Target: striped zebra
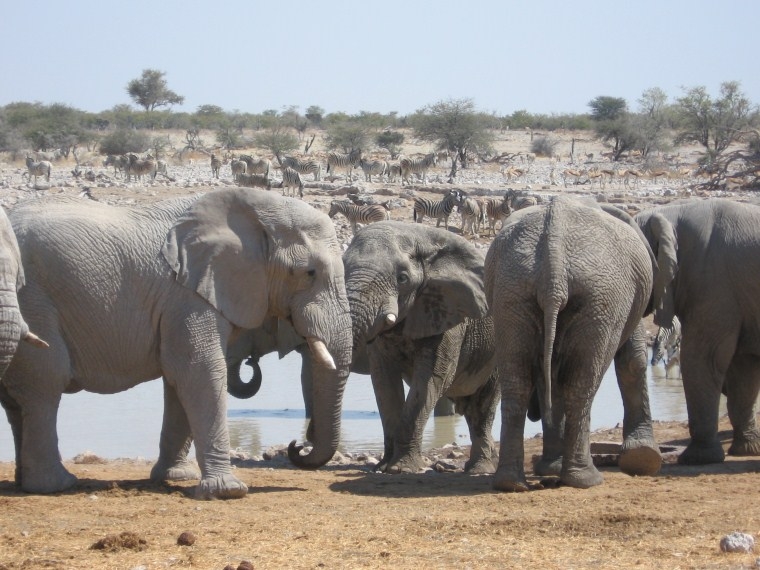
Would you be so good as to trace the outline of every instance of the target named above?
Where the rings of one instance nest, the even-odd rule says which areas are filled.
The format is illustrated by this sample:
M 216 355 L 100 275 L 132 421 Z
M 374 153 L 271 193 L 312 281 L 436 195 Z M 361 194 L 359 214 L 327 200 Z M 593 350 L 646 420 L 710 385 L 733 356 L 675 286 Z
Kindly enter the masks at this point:
M 281 167 L 289 167 L 303 175 L 310 174 L 314 174 L 314 180 L 317 181 L 321 180 L 322 166 L 319 162 L 309 159 L 302 159 L 295 157 L 287 156 L 279 160 Z
M 364 173 L 366 182 L 372 182 L 372 175 L 380 177 L 387 173 L 388 163 L 383 160 L 366 160 L 362 158 L 359 161 L 359 166 Z
M 219 172 L 221 167 L 221 163 L 220 159 L 213 154 L 211 154 L 210 161 L 212 173 L 212 177 L 219 179 Z
M 507 192 L 503 199 L 489 198 L 485 200 L 486 212 L 486 217 L 488 218 L 490 229 L 490 233 L 494 235 L 496 234 L 495 226 L 497 221 L 501 221 L 501 225 L 503 228 L 504 220 L 512 213 L 511 202 L 511 196 L 509 192 Z
M 282 196 L 291 195 L 295 198 L 295 189 L 298 188 L 299 196 L 303 199 L 303 185 L 299 173 L 295 170 L 289 167 L 284 167 L 282 170 L 282 180 L 278 186 L 278 187 L 283 189 Z
M 357 224 L 361 224 L 366 225 L 371 223 L 390 219 L 389 212 L 381 205 L 374 204 L 370 205 L 360 205 L 354 204 L 348 201 L 332 201 L 328 215 L 331 219 L 339 213 L 346 217 L 351 225 L 352 231 L 355 235 L 357 230 Z
M 268 177 L 271 169 L 271 161 L 263 158 L 255 158 L 249 155 L 240 155 L 239 160 L 246 162 L 246 172 L 250 174 L 262 174 Z
M 388 182 L 395 182 L 397 178 L 400 179 L 401 177 L 401 164 L 397 161 L 395 162 L 389 162 L 386 174 L 388 178 Z
M 431 218 L 436 218 L 436 227 L 439 227 L 442 219 L 444 220 L 445 227 L 448 231 L 448 220 L 454 208 L 460 200 L 460 192 L 456 190 L 450 190 L 442 200 L 436 200 L 420 197 L 414 198 L 413 215 L 413 220 L 420 224 L 426 215 Z
M 352 170 L 357 166 L 362 157 L 362 152 L 360 148 L 356 150 L 352 150 L 349 154 L 343 154 L 332 152 L 328 154 L 327 174 L 334 173 L 336 168 L 342 168 L 347 170 L 347 178 L 349 182 L 352 181 Z
M 33 175 L 34 177 L 34 184 L 36 185 L 38 176 L 44 176 L 49 183 L 52 166 L 50 162 L 44 161 L 35 162 L 31 156 L 26 156 L 26 161 L 25 161 L 28 171 L 28 176 L 30 180 Z
M 246 173 L 247 169 L 247 165 L 245 161 L 236 159 L 232 159 L 230 162 L 231 173 L 232 175 L 233 181 L 237 181 L 241 175 Z
M 408 184 L 412 184 L 409 180 L 409 175 L 414 174 L 421 175 L 422 179 L 423 185 L 427 185 L 427 172 L 429 168 L 436 165 L 438 160 L 436 152 L 417 158 L 404 158 L 400 160 L 402 185 L 406 182 Z
M 479 238 L 479 233 L 483 219 L 484 213 L 478 202 L 473 198 L 462 196 L 458 205 L 458 209 L 462 219 L 462 224 L 461 231 L 462 235 L 469 234 Z
M 680 363 L 681 324 L 678 318 L 674 315 L 672 325 L 668 328 L 660 327 L 652 347 L 651 365 L 657 365 L 660 361 L 664 361 L 667 378 L 671 369 Z

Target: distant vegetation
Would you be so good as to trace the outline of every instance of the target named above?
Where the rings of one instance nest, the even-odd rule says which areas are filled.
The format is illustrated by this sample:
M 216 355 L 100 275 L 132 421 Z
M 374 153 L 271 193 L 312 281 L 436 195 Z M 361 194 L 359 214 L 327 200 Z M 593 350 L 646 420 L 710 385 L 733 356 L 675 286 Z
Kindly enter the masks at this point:
M 171 111 L 171 105 L 183 103 L 184 98 L 169 89 L 163 72 L 149 69 L 127 84 L 126 91 L 138 108 L 123 103 L 98 113 L 85 112 L 63 104 L 16 102 L 0 107 L 0 151 L 14 153 L 59 150 L 66 157 L 77 147 L 110 155 L 166 148 L 166 137 L 161 138 L 155 131 L 184 130 L 187 148 L 232 150 L 252 147 L 273 153 L 308 152 L 317 135 L 328 148 L 346 152 L 357 148 L 388 151 L 394 159 L 399 155 L 406 136 L 431 143 L 435 150 L 448 150 L 453 158 L 452 178 L 458 166 L 466 169 L 468 157 L 488 158 L 492 152 L 491 143 L 500 131 L 517 130 L 540 134 L 532 143 L 532 151 L 540 156 L 552 156 L 555 131 L 586 131 L 608 144 L 614 160 L 634 151 L 644 157 L 656 152 L 670 152 L 683 142 L 704 146 L 703 168 L 727 177 L 728 169 L 755 171 L 760 164 L 759 110 L 742 92 L 738 81 L 723 82 L 717 97 L 712 97 L 704 87 L 684 88 L 681 96 L 671 101 L 659 87 L 644 91 L 633 110 L 626 99 L 603 95 L 589 101 L 589 114 L 535 114 L 523 109 L 501 116 L 476 109 L 471 99 L 440 101 L 423 107 L 409 116 L 362 111 L 354 115 L 338 112 L 329 113 L 314 104 L 301 113 L 296 105 L 256 112 L 227 111 L 213 104 L 200 105 L 193 113 Z M 212 132 L 214 140 L 203 140 L 202 136 Z

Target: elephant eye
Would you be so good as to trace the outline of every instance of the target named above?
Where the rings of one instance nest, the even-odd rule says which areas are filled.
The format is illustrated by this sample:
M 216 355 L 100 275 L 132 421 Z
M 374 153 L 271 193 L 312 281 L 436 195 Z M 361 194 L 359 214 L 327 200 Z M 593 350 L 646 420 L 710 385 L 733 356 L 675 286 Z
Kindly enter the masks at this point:
M 316 270 L 314 269 L 310 269 L 307 271 L 307 275 L 312 278 L 315 277 L 316 273 Z
M 407 273 L 403 272 L 398 274 L 397 278 L 397 282 L 400 284 L 405 284 L 409 282 L 409 277 Z

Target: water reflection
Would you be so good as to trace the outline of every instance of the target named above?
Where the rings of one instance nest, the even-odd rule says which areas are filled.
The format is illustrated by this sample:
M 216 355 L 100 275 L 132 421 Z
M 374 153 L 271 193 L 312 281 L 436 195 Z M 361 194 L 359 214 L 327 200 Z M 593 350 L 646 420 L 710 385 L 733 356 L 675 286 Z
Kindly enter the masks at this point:
M 90 451 L 106 458 L 129 457 L 156 458 L 163 408 L 163 393 L 160 381 L 153 381 L 119 394 L 103 395 L 84 393 L 63 396 L 59 414 L 59 446 L 64 459 L 85 451 Z M 231 445 L 256 456 L 269 446 L 287 443 L 295 438 L 303 442 L 306 428 L 300 385 L 300 358 L 293 353 L 278 361 L 275 354 L 262 358 L 261 365 L 264 375 L 261 391 L 251 400 L 228 399 L 228 413 Z M 344 395 L 341 434 L 341 450 L 377 452 L 383 449 L 382 429 L 369 376 L 351 374 Z M 657 420 L 687 420 L 686 409 L 680 378 L 664 378 L 664 367 L 649 368 L 648 379 L 653 418 Z M 592 429 L 615 426 L 623 420 L 622 403 L 612 367 L 605 376 L 592 408 Z M 429 420 L 423 435 L 423 448 L 428 449 L 450 443 L 469 444 L 469 434 L 463 416 L 444 417 Z M 6 421 L 0 421 L 0 461 L 13 460 L 14 449 L 9 427 Z M 525 437 L 530 437 L 541 431 L 540 423 L 526 422 Z M 494 425 L 494 437 L 498 440 L 501 424 L 498 412 Z M 725 412 L 725 398 L 721 401 L 721 413 Z

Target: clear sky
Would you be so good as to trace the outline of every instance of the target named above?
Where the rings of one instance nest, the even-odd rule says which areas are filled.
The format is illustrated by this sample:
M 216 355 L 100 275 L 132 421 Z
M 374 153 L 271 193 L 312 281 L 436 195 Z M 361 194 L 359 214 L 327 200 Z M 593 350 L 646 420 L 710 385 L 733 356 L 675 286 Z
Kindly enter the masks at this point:
M 328 112 L 397 112 L 403 116 L 440 100 L 472 98 L 478 110 L 506 115 L 523 108 L 531 113 L 586 113 L 589 101 L 600 95 L 626 98 L 632 111 L 644 90 L 659 86 L 672 100 L 683 94 L 682 87 L 705 86 L 714 97 L 723 81 L 737 80 L 752 103 L 760 103 L 760 70 L 758 32 L 760 1 L 715 0 L 527 0 L 347 1 L 159 0 L 92 0 L 27 0 L 3 2 L 0 18 L 0 106 L 17 101 L 65 104 L 94 113 L 132 102 L 125 88 L 147 68 L 163 70 L 169 88 L 186 98 L 184 104 L 172 109 L 193 112 L 202 104 L 218 105 L 227 111 L 253 112 L 297 106 L 302 113 L 313 104 Z

